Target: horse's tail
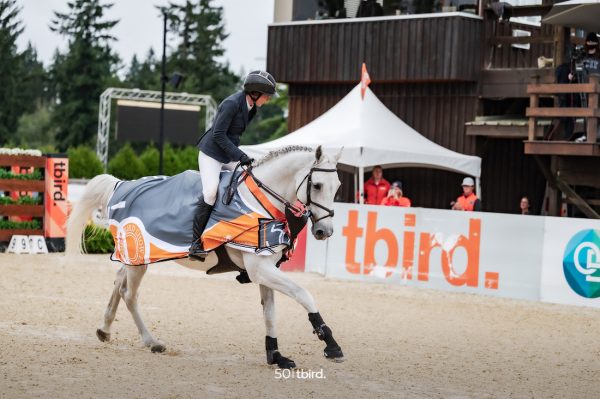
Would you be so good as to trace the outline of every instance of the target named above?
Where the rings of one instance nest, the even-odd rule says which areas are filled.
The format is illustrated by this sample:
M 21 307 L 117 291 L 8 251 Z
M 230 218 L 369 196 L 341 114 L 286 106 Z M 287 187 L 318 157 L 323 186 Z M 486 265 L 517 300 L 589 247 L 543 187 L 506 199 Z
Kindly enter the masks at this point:
M 67 224 L 67 232 L 65 241 L 67 254 L 78 254 L 83 252 L 82 240 L 85 227 L 95 211 L 99 209 L 105 210 L 107 206 L 109 199 L 114 190 L 115 186 L 119 179 L 111 175 L 105 174 L 97 176 L 90 180 L 86 186 L 82 196 L 73 208 L 69 216 Z

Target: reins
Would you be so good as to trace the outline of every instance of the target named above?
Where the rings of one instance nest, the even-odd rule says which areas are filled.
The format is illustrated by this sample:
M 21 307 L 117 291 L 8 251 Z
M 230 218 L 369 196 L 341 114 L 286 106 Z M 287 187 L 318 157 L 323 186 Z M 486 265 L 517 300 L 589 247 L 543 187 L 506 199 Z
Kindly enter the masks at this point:
M 307 201 L 302 208 L 290 202 L 265 184 L 252 173 L 252 166 L 244 167 L 239 162 L 233 171 L 229 185 L 226 198 L 224 198 L 224 203 L 229 204 L 239 184 L 249 176 L 253 179 L 258 187 L 266 192 L 282 204 L 294 214 L 299 215 L 305 212 L 307 207 L 314 205 L 327 212 L 327 214 L 317 219 L 315 217 L 312 211 L 308 210 L 311 219 L 313 224 L 325 218 L 334 216 L 334 210 L 328 208 L 312 200 L 311 196 L 312 182 L 312 176 L 313 172 L 337 172 L 337 169 L 328 169 L 312 167 L 309 172 L 302 180 L 296 190 L 296 195 L 306 180 L 307 184 Z M 236 172 L 239 167 L 244 171 L 243 177 L 234 181 Z

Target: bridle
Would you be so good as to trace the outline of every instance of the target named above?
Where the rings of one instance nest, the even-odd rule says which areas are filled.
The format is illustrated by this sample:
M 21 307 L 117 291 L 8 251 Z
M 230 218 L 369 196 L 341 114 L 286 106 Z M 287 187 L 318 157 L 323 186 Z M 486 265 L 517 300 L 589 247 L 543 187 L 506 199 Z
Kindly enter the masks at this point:
M 303 204 L 304 208 L 308 208 L 309 206 L 314 205 L 328 213 L 317 219 L 313 212 L 309 210 L 309 215 L 312 222 L 314 224 L 325 218 L 334 216 L 334 210 L 326 207 L 312 200 L 311 193 L 313 187 L 312 180 L 312 176 L 313 172 L 337 172 L 336 168 L 330 169 L 312 167 L 306 176 L 302 180 L 296 190 L 296 197 L 298 192 L 306 180 L 307 183 L 306 188 L 307 202 Z M 234 170 L 233 176 L 235 174 L 235 170 L 239 167 L 256 182 L 257 186 L 265 191 L 285 206 L 285 208 L 290 209 L 293 213 L 298 214 L 304 213 L 305 209 L 300 208 L 296 204 L 292 204 L 280 195 L 260 181 L 252 172 L 252 166 L 248 167 L 244 167 L 238 164 Z M 230 189 L 232 188 L 232 184 L 230 182 Z
M 326 207 L 312 200 L 311 196 L 312 186 L 312 175 L 314 171 L 321 172 L 337 172 L 337 169 L 328 169 L 312 167 L 309 172 L 302 180 L 296 190 L 296 197 L 301 186 L 307 180 L 306 193 L 307 201 L 305 204 L 305 206 L 315 205 L 316 206 L 327 212 L 327 214 L 317 219 L 316 220 L 312 211 L 310 214 L 311 220 L 314 224 L 323 219 L 334 216 L 334 210 Z

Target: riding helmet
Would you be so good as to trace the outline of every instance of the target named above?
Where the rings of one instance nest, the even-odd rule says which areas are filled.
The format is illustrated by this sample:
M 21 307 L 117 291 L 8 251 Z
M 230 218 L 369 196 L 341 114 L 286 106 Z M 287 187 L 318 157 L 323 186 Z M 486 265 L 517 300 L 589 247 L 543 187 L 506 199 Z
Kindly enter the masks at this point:
M 272 75 L 267 72 L 257 70 L 249 73 L 246 77 L 244 81 L 243 88 L 246 93 L 257 92 L 271 96 L 277 96 L 276 89 L 276 82 Z

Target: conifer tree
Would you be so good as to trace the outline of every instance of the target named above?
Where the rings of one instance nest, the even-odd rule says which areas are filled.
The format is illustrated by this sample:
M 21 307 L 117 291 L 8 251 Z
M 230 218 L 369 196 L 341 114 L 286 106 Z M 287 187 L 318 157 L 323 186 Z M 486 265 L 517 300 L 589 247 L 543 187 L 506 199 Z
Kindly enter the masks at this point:
M 104 3 L 100 0 L 72 0 L 67 3 L 68 9 L 67 13 L 56 12 L 50 28 L 68 39 L 68 52 L 56 56 L 51 70 L 56 86 L 57 103 L 53 115 L 53 121 L 57 129 L 56 139 L 59 150 L 64 150 L 70 146 L 93 143 L 97 133 L 97 122 L 99 97 L 114 73 L 118 58 L 110 48 L 110 43 L 116 40 L 109 32 L 117 24 L 119 20 L 106 20 L 104 14 L 114 5 Z
M 15 100 L 15 96 L 19 93 L 19 86 L 21 63 L 22 56 L 17 52 L 16 40 L 23 30 L 21 22 L 18 18 L 20 8 L 16 6 L 16 0 L 0 0 L 0 144 L 5 143 L 15 131 L 20 113 L 19 106 Z

